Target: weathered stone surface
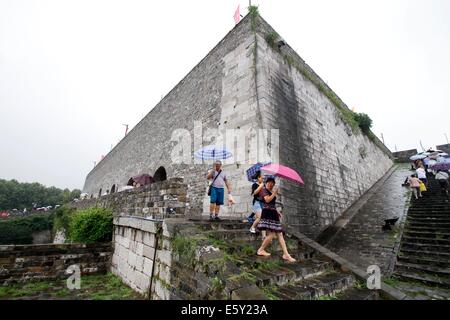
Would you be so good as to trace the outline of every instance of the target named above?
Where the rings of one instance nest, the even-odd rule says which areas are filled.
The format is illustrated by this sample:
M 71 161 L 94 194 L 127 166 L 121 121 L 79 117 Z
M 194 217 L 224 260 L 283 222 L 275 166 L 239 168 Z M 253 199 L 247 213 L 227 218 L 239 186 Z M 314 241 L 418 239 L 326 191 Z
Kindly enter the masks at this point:
M 67 277 L 65 272 L 69 266 L 75 265 L 79 265 L 81 270 L 82 274 L 89 274 L 106 272 L 111 259 L 112 249 L 110 242 L 105 244 L 82 245 L 78 244 L 61 244 L 0 246 L 0 284 L 4 284 L 12 282 L 20 282 L 41 279 L 51 279 L 59 277 Z

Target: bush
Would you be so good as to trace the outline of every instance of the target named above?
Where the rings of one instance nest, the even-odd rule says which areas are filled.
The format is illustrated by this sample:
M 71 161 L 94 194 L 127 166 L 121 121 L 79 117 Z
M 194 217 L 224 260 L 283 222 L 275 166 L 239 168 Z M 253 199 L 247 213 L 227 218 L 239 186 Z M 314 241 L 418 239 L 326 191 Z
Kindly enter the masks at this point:
M 81 243 L 86 243 L 107 242 L 112 240 L 113 224 L 113 215 L 112 210 L 101 208 L 92 208 L 80 211 L 74 214 L 70 219 L 68 236 L 71 241 Z
M 76 210 L 75 208 L 71 208 L 64 206 L 62 206 L 57 209 L 54 214 L 53 228 L 53 232 L 54 234 L 58 231 L 62 229 L 64 229 L 68 234 L 69 230 L 70 222 L 71 217 L 75 214 Z
M 367 114 L 363 113 L 355 113 L 354 116 L 354 118 L 357 122 L 359 126 L 364 133 L 368 133 L 370 130 L 372 126 L 372 120 Z
M 11 219 L 4 221 L 0 221 L 0 245 L 8 245 L 17 244 L 21 245 L 28 244 L 32 244 L 33 240 L 32 233 L 35 232 L 47 230 L 51 230 L 53 226 L 53 215 L 52 214 L 48 215 L 35 215 L 28 217 L 19 218 Z

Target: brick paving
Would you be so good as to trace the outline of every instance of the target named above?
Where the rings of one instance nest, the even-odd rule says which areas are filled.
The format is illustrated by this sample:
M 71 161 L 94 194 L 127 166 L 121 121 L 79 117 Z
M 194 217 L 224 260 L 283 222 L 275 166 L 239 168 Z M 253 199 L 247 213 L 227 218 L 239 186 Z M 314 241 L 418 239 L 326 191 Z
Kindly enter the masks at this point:
M 395 261 L 396 253 L 401 234 L 401 222 L 406 216 L 410 194 L 409 188 L 402 187 L 402 184 L 411 173 L 407 165 L 399 165 L 396 169 L 380 188 L 373 195 L 358 211 L 349 222 L 333 239 L 327 246 L 331 250 L 343 257 L 351 261 L 358 266 L 364 269 L 371 265 L 377 265 L 381 268 L 383 276 L 388 276 L 392 271 Z M 382 228 L 385 223 L 385 219 L 390 219 L 396 217 L 400 218 L 393 230 L 389 231 L 383 231 Z

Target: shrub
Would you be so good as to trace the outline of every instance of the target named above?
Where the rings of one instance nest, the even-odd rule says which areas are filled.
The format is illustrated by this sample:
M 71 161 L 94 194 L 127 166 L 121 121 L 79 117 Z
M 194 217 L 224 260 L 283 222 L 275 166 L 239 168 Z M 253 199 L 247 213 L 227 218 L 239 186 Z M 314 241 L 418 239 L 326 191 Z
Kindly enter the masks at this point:
M 278 49 L 276 42 L 279 37 L 279 35 L 275 32 L 271 32 L 266 35 L 266 41 L 271 48 L 274 49 Z
M 35 215 L 27 217 L 19 218 L 12 219 L 0 222 L 0 245 L 25 244 L 32 244 L 33 240 L 32 233 L 35 232 L 47 230 L 51 230 L 53 226 L 53 215 L 52 214 L 48 215 Z
M 89 209 L 83 210 L 76 213 L 70 218 L 69 229 L 68 235 L 70 240 L 74 242 L 85 243 L 107 242 L 112 240 L 113 224 L 113 215 L 112 210 L 101 208 L 91 208 Z
M 356 113 L 355 112 L 354 117 L 358 124 L 361 129 L 364 133 L 368 133 L 370 130 L 372 126 L 372 120 L 367 114 L 363 113 Z
M 58 230 L 64 229 L 67 233 L 69 232 L 70 220 L 76 211 L 76 210 L 77 209 L 64 206 L 59 208 L 55 211 L 54 216 L 53 227 L 53 231 L 54 235 Z

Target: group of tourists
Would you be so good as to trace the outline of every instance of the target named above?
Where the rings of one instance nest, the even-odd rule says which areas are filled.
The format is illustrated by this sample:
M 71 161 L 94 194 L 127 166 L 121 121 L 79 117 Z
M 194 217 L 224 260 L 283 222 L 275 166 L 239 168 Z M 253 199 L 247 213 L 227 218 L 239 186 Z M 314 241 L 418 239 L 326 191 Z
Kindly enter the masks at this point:
M 416 160 L 412 165 L 412 170 L 415 170 L 415 174 L 412 174 L 405 183 L 407 185 L 412 189 L 414 197 L 417 199 L 423 197 L 423 192 L 426 192 L 429 187 L 429 183 L 428 181 L 427 174 L 433 174 L 435 178 L 439 183 L 442 190 L 448 197 L 449 193 L 449 176 L 448 171 L 440 170 L 434 171 L 427 166 L 422 160 Z
M 283 253 L 282 258 L 288 262 L 297 262 L 289 253 L 283 235 L 283 229 L 281 224 L 282 214 L 276 209 L 276 201 L 279 190 L 275 188 L 276 182 L 274 177 L 267 177 L 265 180 L 260 170 L 253 177 L 256 182 L 252 185 L 251 192 L 253 199 L 252 211 L 255 218 L 254 222 L 250 230 L 251 233 L 256 233 L 257 228 L 261 232 L 263 237 L 261 246 L 256 253 L 258 256 L 267 257 L 272 255 L 265 250 L 276 237 L 282 249 Z M 234 203 L 229 182 L 226 175 L 223 171 L 221 161 L 214 162 L 214 170 L 210 170 L 207 175 L 207 179 L 212 181 L 208 189 L 208 194 L 210 197 L 210 221 L 220 221 L 219 214 L 220 208 L 225 202 L 225 186 L 227 189 L 229 203 Z

